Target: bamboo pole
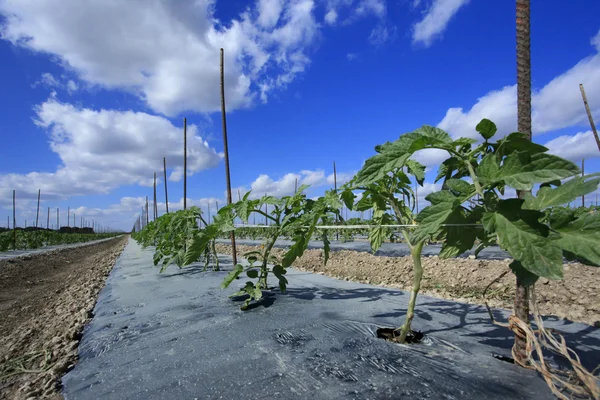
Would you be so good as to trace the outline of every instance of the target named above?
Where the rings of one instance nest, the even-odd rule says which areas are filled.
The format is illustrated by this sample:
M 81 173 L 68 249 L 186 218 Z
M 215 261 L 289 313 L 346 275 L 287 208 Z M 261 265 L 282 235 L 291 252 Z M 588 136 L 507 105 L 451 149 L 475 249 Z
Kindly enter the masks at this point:
M 16 190 L 13 189 L 13 249 L 16 250 Z
M 163 157 L 163 167 L 164 179 L 165 195 L 165 199 L 166 211 L 167 215 L 169 213 L 168 206 L 168 195 L 167 180 L 166 157 Z
M 229 158 L 227 134 L 226 115 L 225 98 L 224 75 L 224 51 L 222 47 L 220 50 L 220 78 L 221 100 L 222 122 L 224 149 L 225 167 L 226 175 L 227 197 L 228 204 L 232 204 L 230 171 Z M 234 231 L 231 231 L 232 256 L 234 265 L 237 265 L 237 259 L 235 237 Z
M 153 219 L 156 220 L 157 218 L 157 208 L 156 203 L 157 199 L 156 184 L 156 172 L 154 172 L 154 191 L 153 196 L 154 194 L 153 203 Z
M 581 172 L 582 178 L 584 175 L 584 165 L 585 160 L 583 159 L 582 158 L 581 167 Z M 581 200 L 582 198 L 582 207 L 585 207 L 585 195 L 582 195 Z
M 184 167 L 183 198 L 184 196 L 183 203 L 183 207 L 185 211 L 187 208 L 187 120 L 188 119 L 184 118 Z
M 40 199 L 41 193 L 41 189 L 38 189 L 37 209 L 36 217 L 36 221 L 35 225 L 36 229 L 38 227 L 39 215 Z
M 598 147 L 598 148 L 600 152 L 600 139 L 597 132 L 593 119 L 589 106 L 585 92 L 583 84 L 579 85 L 583 100 L 586 111 L 592 131 Z

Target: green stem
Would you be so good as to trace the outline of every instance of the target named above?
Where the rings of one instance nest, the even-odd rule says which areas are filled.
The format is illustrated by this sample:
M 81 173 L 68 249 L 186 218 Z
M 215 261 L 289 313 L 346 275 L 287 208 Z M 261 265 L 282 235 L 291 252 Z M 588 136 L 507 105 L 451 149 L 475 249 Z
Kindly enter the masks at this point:
M 268 268 L 267 269 L 269 255 L 279 235 L 279 230 L 273 237 L 271 241 L 268 244 L 263 254 L 263 261 L 261 267 L 261 271 L 259 279 L 259 283 L 263 283 L 265 289 L 267 288 L 267 284 Z
M 420 241 L 411 248 L 411 254 L 413 261 L 413 271 L 414 275 L 413 280 L 413 284 L 405 321 L 401 328 L 399 340 L 400 343 L 404 343 L 408 334 L 411 329 L 411 324 L 414 317 L 414 312 L 417 296 L 419 292 L 423 274 L 423 270 L 421 262 L 421 255 L 424 241 Z
M 483 199 L 484 195 L 482 188 L 480 184 L 477 176 L 475 172 L 471 163 L 467 160 L 466 163 L 472 180 L 475 187 L 477 193 L 478 193 Z
M 277 224 L 279 224 L 279 221 L 275 218 L 259 209 L 254 209 L 253 212 L 256 212 L 275 222 Z

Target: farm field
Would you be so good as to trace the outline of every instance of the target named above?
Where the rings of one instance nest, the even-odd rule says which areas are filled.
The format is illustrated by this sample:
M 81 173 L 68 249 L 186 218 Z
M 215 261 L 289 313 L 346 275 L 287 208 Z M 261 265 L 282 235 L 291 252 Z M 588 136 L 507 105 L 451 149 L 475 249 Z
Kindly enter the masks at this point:
M 76 363 L 78 344 L 84 324 L 91 318 L 97 295 L 104 285 L 105 280 L 127 240 L 126 236 L 101 242 L 14 258 L 0 260 L 0 377 L 0 399 L 49 398 L 59 398 L 59 377 Z M 23 373 L 23 369 L 38 372 L 34 373 Z
M 8 251 L 36 249 L 44 247 L 87 242 L 113 237 L 122 233 L 66 233 L 49 230 L 29 230 L 17 229 L 15 232 L 11 231 L 0 231 L 0 252 L 4 252 Z
M 493 357 L 492 353 L 508 356 L 512 345 L 512 332 L 489 323 L 486 308 L 421 296 L 416 322 L 428 338 L 420 345 L 403 346 L 378 339 L 376 333 L 378 326 L 391 326 L 405 311 L 408 300 L 407 292 L 335 279 L 290 268 L 288 272 L 291 283 L 285 293 L 265 291 L 263 302 L 244 312 L 237 307 L 244 297 L 227 298 L 237 288 L 219 289 L 220 282 L 234 268 L 229 257 L 220 257 L 221 271 L 204 271 L 204 263 L 193 263 L 181 270 L 172 268 L 159 275 L 153 264 L 153 248 L 143 249 L 131 239 L 99 296 L 94 318 L 85 332 L 79 348 L 79 362 L 63 379 L 65 399 L 123 398 L 132 399 L 236 398 L 241 392 L 245 398 L 335 399 L 393 399 L 405 396 L 415 399 L 436 398 L 442 393 L 448 398 L 541 399 L 551 398 L 549 388 L 534 373 Z M 546 324 L 568 332 L 567 339 L 581 352 L 582 362 L 590 366 L 600 345 L 600 334 L 585 324 L 569 323 L 550 318 Z M 496 310 L 495 317 L 506 318 L 508 313 Z

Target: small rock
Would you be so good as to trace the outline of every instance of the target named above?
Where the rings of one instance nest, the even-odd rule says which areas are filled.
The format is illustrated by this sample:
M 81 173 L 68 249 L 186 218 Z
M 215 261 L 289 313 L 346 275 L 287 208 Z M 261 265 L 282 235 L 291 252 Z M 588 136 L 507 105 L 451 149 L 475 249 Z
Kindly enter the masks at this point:
M 545 285 L 549 284 L 550 280 L 549 282 L 549 279 L 547 279 L 543 278 L 545 279 L 541 279 L 541 283 Z

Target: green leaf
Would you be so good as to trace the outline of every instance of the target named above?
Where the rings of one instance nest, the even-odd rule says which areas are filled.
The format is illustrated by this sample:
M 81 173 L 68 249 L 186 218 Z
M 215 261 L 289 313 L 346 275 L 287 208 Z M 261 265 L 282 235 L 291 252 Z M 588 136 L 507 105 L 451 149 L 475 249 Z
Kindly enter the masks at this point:
M 341 197 L 344 203 L 349 210 L 352 210 L 356 196 L 351 190 L 345 190 L 341 193 Z
M 457 199 L 452 202 L 445 202 L 425 207 L 416 217 L 416 221 L 419 226 L 415 229 L 413 239 L 416 243 L 426 239 L 438 233 L 441 225 L 445 223 L 446 220 L 454 210 L 456 208 L 460 206 L 460 201 Z
M 353 179 L 354 186 L 364 186 L 383 178 L 389 172 L 397 168 L 403 167 L 411 155 L 411 153 L 407 153 L 405 149 L 398 149 L 394 147 L 392 149 L 374 156 L 366 160 L 365 164 Z
M 471 226 L 446 226 L 442 228 L 445 240 L 440 251 L 439 258 L 447 258 L 456 257 L 473 248 L 477 235 L 477 227 Z M 455 209 L 446 220 L 447 224 L 458 224 L 463 225 L 471 223 L 463 214 L 462 209 Z
M 527 194 L 523 208 L 528 209 L 542 210 L 549 207 L 567 204 L 581 196 L 588 194 L 596 190 L 600 182 L 600 173 L 589 175 L 582 177 L 575 177 L 555 188 L 545 187 L 540 187 L 535 198 L 531 194 Z
M 431 193 L 424 198 L 432 204 L 432 205 L 436 205 L 442 203 L 452 203 L 458 200 L 458 198 L 448 190 L 443 190 Z
M 330 242 L 328 238 L 328 235 L 326 230 L 324 230 L 322 234 L 323 249 L 323 253 L 324 261 L 323 265 L 326 265 L 328 260 L 329 260 L 330 248 Z
M 221 288 L 224 289 L 226 288 L 243 272 L 244 268 L 241 264 L 236 264 L 233 270 L 228 273 L 221 284 Z
M 490 153 L 483 157 L 477 169 L 477 175 L 482 184 L 487 185 L 487 184 L 495 181 L 498 175 L 500 168 L 495 155 Z
M 526 152 L 515 152 L 507 156 L 495 180 L 496 182 L 503 181 L 509 186 L 517 190 L 531 190 L 534 183 L 543 183 L 570 177 L 579 173 L 579 168 L 573 163 L 556 156 L 544 153 L 539 153 L 531 155 Z
M 420 185 L 422 185 L 424 181 L 425 177 L 425 166 L 421 164 L 415 160 L 411 159 L 406 160 L 406 165 L 410 174 L 412 174 Z
M 596 212 L 582 215 L 576 220 L 557 229 L 561 236 L 556 242 L 562 249 L 574 255 L 584 263 L 596 266 L 600 266 L 600 212 Z
M 551 240 L 552 236 L 547 226 L 538 222 L 540 212 L 514 210 L 514 201 L 505 200 L 504 204 L 509 206 L 504 211 L 500 208 L 499 212 L 495 212 L 495 229 L 500 247 L 509 252 L 515 260 L 519 261 L 525 269 L 536 275 L 555 280 L 562 279 L 563 275 L 562 266 L 562 250 Z
M 488 140 L 494 136 L 497 131 L 497 127 L 496 126 L 493 122 L 488 119 L 482 119 L 476 127 L 477 132 L 479 132 L 484 139 Z
M 287 278 L 284 276 L 287 272 L 286 269 L 279 265 L 275 265 L 273 268 L 273 274 L 278 278 L 280 290 L 283 292 L 285 292 L 288 282 Z
M 514 152 L 519 151 L 524 151 L 530 154 L 543 153 L 548 151 L 548 148 L 535 143 L 529 139 L 528 135 L 518 132 L 514 132 L 499 141 L 498 140 L 496 155 L 501 158 Z
M 457 179 L 449 179 L 445 182 L 449 188 L 457 193 L 462 196 L 466 196 L 470 195 L 475 191 L 474 186 L 463 180 Z
M 514 260 L 508 265 L 517 278 L 518 282 L 522 285 L 527 287 L 535 284 L 539 277 L 525 269 L 519 261 Z
M 258 278 L 259 273 L 258 270 L 254 269 L 251 269 L 246 271 L 246 275 L 250 278 L 255 279 L 253 278 Z

